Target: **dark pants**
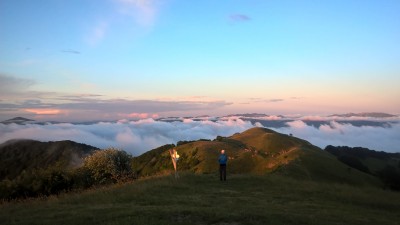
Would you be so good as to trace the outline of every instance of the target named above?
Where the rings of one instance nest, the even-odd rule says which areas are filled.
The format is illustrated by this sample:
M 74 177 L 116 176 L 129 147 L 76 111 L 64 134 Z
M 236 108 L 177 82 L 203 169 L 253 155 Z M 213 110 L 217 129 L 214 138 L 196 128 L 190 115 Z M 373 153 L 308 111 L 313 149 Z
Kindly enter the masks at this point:
M 223 179 L 225 182 L 226 178 L 226 164 L 220 164 L 220 168 L 219 170 L 220 174 L 220 178 L 221 182 Z

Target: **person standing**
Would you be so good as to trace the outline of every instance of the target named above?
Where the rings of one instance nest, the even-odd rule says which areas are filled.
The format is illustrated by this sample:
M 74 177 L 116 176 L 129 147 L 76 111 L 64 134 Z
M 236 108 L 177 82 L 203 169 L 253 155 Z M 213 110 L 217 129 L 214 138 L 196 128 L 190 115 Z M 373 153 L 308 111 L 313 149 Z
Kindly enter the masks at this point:
M 228 158 L 226 154 L 225 155 L 225 150 L 221 150 L 221 154 L 219 156 L 218 161 L 220 166 L 219 170 L 220 174 L 220 179 L 222 182 L 222 180 L 226 181 L 226 167 Z

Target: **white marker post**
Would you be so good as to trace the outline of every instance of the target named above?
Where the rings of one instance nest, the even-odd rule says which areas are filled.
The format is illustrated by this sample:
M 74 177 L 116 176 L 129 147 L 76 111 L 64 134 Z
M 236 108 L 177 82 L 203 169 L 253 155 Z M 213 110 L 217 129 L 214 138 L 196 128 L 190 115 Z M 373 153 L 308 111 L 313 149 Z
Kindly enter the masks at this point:
M 171 149 L 169 150 L 172 162 L 174 167 L 175 173 L 175 178 L 179 178 L 179 174 L 177 172 L 177 161 L 178 161 L 180 156 L 179 155 L 176 150 L 177 149 Z

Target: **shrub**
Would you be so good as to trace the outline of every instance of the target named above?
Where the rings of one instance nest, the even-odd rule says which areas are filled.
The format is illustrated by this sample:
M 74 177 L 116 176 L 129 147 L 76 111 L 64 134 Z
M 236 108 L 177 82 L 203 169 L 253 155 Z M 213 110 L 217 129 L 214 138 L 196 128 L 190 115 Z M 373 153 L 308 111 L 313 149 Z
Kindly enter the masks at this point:
M 222 136 L 218 136 L 213 140 L 216 141 L 223 141 L 227 138 Z
M 133 178 L 132 170 L 130 165 L 132 157 L 124 151 L 111 148 L 103 150 L 99 150 L 87 157 L 84 161 L 84 168 L 90 171 L 91 176 L 95 184 L 103 184 L 114 183 L 128 179 Z
M 0 182 L 0 199 L 8 199 L 25 198 L 41 196 L 46 196 L 54 194 L 57 194 L 71 190 L 73 187 L 73 182 L 71 178 L 73 174 L 72 171 L 66 170 L 59 166 L 60 165 L 55 164 L 45 169 L 35 169 L 27 171 L 23 171 L 19 176 L 12 180 L 6 179 Z
M 65 168 L 61 162 L 58 162 L 45 168 L 40 168 L 23 171 L 14 179 L 5 179 L 0 182 L 0 199 L 9 200 L 19 198 L 25 198 L 51 195 L 69 191 L 75 189 L 85 189 L 94 185 L 114 183 L 134 178 L 131 166 L 131 161 L 132 157 L 124 151 L 111 148 L 104 150 L 98 150 L 91 155 L 85 158 L 83 166 L 78 168 L 72 169 Z

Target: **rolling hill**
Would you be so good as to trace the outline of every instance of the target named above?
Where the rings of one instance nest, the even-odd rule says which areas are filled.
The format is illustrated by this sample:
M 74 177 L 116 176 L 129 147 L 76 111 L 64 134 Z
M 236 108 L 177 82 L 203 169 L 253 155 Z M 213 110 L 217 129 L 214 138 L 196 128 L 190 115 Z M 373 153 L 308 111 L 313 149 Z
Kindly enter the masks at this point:
M 214 140 L 182 141 L 176 145 L 165 145 L 133 158 L 132 167 L 138 175 L 151 177 L 113 185 L 93 188 L 65 194 L 59 193 L 48 198 L 4 201 L 0 201 L 0 220 L 7 224 L 333 224 L 399 224 L 399 193 L 380 188 L 381 182 L 371 174 L 365 173 L 343 163 L 334 155 L 315 146 L 304 140 L 263 128 L 252 128 L 242 133 L 238 133 L 228 137 L 218 137 Z M 91 154 L 94 147 L 67 141 L 45 143 L 28 140 L 6 142 L 0 146 L 1 166 L 2 170 L 8 166 L 20 171 L 59 163 L 67 168 L 79 165 L 74 159 L 76 155 Z M 225 149 L 229 157 L 228 166 L 228 182 L 220 182 L 215 174 L 218 169 L 217 159 L 220 149 Z M 172 171 L 172 165 L 168 150 L 175 147 L 181 156 L 177 166 L 182 175 L 177 179 L 169 175 Z M 152 176 L 157 174 L 163 174 L 166 176 Z
M 0 145 L 0 181 L 4 179 L 13 179 L 19 176 L 24 171 L 26 172 L 37 169 L 43 169 L 56 164 L 61 167 L 66 168 L 71 168 L 80 166 L 82 162 L 82 158 L 90 154 L 98 148 L 91 146 L 70 141 L 43 142 L 32 140 L 10 140 Z
M 191 171 L 195 173 L 203 174 L 216 173 L 218 169 L 217 158 L 221 149 L 225 149 L 229 158 L 228 163 L 228 173 L 235 174 L 243 173 L 254 174 L 260 174 L 277 173 L 298 178 L 316 181 L 323 181 L 367 185 L 380 185 L 379 180 L 372 176 L 363 172 L 353 169 L 336 159 L 336 157 L 304 140 L 298 138 L 283 134 L 264 128 L 252 128 L 242 133 L 238 133 L 228 137 L 218 137 L 212 141 L 203 140 L 190 142 L 185 142 L 175 147 L 181 157 L 178 162 L 178 171 Z M 172 168 L 170 156 L 168 150 L 174 147 L 173 145 L 166 145 L 143 154 L 133 159 L 133 169 L 141 176 L 170 173 Z
M 3 121 L 0 122 L 0 123 L 5 124 L 13 124 L 13 123 L 21 125 L 30 123 L 34 123 L 36 121 L 22 117 L 17 117 Z
M 336 146 L 338 147 L 331 146 L 327 146 L 325 150 L 335 156 L 340 161 L 351 167 L 363 172 L 368 173 L 380 178 L 385 184 L 387 186 L 393 189 L 400 190 L 400 153 L 392 153 L 382 152 L 371 150 L 366 148 L 358 147 Z

